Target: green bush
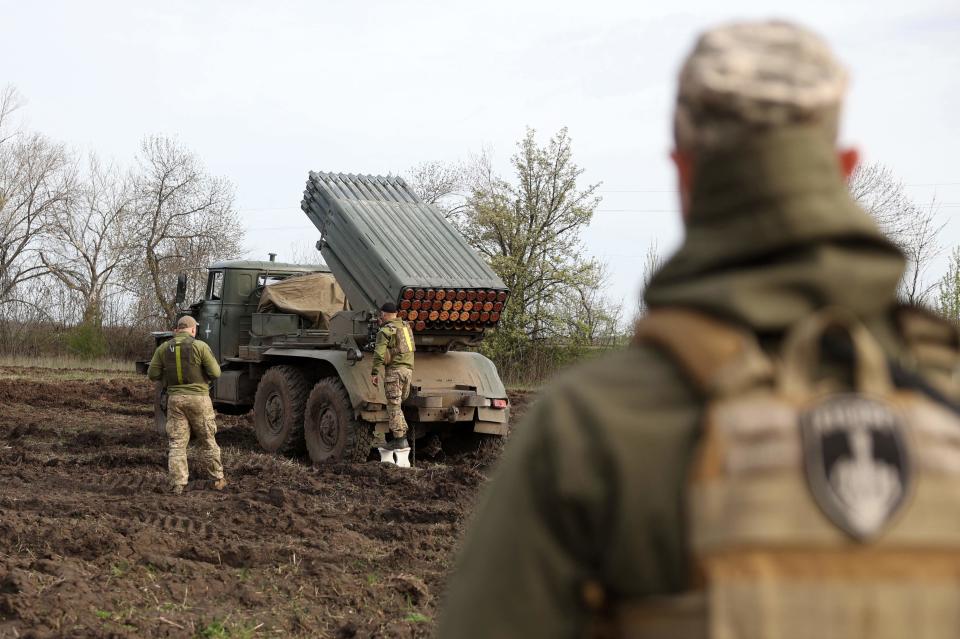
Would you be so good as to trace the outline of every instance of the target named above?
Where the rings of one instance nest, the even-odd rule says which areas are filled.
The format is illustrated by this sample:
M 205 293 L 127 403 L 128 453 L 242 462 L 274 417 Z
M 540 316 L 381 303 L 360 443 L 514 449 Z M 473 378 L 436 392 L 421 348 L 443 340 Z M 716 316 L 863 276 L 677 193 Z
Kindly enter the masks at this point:
M 105 335 L 100 327 L 92 323 L 84 323 L 70 330 L 67 337 L 67 349 L 70 354 L 78 358 L 87 359 L 101 358 L 107 354 L 107 343 Z
M 485 340 L 480 348 L 480 352 L 493 361 L 497 367 L 500 377 L 507 386 L 536 386 L 551 378 L 561 370 L 586 358 L 611 351 L 612 347 L 602 347 L 576 341 L 554 342 L 529 340 L 525 335 L 498 331 Z

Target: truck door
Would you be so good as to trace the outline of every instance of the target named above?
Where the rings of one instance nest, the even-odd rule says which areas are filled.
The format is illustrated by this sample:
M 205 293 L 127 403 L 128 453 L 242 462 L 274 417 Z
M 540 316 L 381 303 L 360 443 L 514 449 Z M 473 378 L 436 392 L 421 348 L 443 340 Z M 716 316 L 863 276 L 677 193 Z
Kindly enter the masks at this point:
M 209 345 L 218 362 L 221 362 L 221 349 L 220 344 L 222 305 L 222 301 L 224 285 L 224 270 L 214 270 L 209 272 L 208 280 L 204 302 L 201 308 L 196 337 Z

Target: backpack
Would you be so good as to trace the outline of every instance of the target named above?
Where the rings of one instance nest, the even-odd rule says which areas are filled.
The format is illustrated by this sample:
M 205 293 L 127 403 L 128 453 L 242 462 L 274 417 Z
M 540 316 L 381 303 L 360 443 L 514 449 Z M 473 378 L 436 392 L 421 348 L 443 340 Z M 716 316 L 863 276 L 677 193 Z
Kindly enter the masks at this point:
M 693 589 L 681 595 L 621 604 L 611 614 L 611 636 L 731 639 L 888 639 L 917 636 L 927 639 L 945 639 L 960 635 L 960 410 L 940 390 L 956 389 L 957 331 L 952 325 L 911 308 L 900 314 L 900 332 L 914 361 L 935 371 L 931 384 L 894 385 L 894 374 L 904 377 L 858 319 L 840 309 L 826 309 L 801 321 L 786 334 L 778 359 L 766 355 L 751 332 L 692 311 L 662 308 L 639 321 L 635 341 L 661 349 L 678 365 L 706 401 L 701 434 L 688 481 L 687 506 Z M 823 345 L 840 334 L 849 352 L 851 384 L 820 376 Z

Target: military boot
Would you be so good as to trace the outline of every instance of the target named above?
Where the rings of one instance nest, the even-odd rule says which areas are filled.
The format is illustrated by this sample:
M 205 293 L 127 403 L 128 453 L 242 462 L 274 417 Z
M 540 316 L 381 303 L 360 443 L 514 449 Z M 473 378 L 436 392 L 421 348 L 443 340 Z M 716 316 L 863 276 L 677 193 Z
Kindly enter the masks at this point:
M 387 450 L 394 451 L 409 448 L 409 444 L 406 437 L 399 437 L 401 438 L 394 437 L 391 441 L 386 444 L 383 448 Z
M 219 491 L 223 490 L 227 485 L 228 481 L 224 478 L 220 478 L 213 483 L 212 486 L 213 489 Z

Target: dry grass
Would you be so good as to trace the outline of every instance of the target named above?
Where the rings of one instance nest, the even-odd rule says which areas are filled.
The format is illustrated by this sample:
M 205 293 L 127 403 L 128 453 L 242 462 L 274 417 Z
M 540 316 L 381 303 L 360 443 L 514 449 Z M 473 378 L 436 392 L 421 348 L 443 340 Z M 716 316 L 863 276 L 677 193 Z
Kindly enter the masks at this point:
M 36 356 L 32 357 L 7 354 L 0 354 L 0 367 L 25 367 L 42 368 L 62 370 L 67 369 L 78 369 L 117 372 L 135 373 L 135 366 L 133 361 L 127 361 L 103 358 L 97 359 L 82 359 L 66 356 Z

